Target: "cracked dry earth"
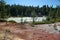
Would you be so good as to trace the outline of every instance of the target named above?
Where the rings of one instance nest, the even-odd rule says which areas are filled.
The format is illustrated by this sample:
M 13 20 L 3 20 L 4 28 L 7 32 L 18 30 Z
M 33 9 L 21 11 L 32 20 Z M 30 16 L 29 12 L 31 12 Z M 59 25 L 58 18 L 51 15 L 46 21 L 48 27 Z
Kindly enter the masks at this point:
M 6 29 L 10 30 L 10 35 L 9 33 L 10 37 L 12 34 L 14 36 L 13 40 L 60 40 L 60 32 L 53 29 L 55 28 L 51 27 L 54 25 L 49 26 L 48 24 L 37 25 L 33 25 L 36 27 L 32 27 L 28 24 L 20 25 L 21 24 L 12 23 L 8 23 L 7 25 L 4 23 L 0 23 L 0 31 L 4 31 Z

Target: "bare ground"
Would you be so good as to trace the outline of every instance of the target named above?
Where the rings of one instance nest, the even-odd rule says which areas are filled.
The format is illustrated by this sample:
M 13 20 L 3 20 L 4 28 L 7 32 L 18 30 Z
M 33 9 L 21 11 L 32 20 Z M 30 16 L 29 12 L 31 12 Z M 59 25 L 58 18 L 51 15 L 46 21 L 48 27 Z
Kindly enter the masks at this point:
M 53 26 L 53 24 L 49 25 L 47 24 L 37 25 L 33 25 L 36 27 L 32 27 L 28 24 L 21 25 L 16 23 L 8 23 L 7 26 L 5 22 L 1 23 L 0 24 L 0 31 L 5 31 L 6 29 L 10 30 L 10 34 L 8 35 L 12 36 L 13 35 L 14 36 L 13 40 L 60 40 L 60 32 L 53 29 L 55 28 L 51 27 Z M 56 23 L 59 25 L 60 25 L 60 23 Z

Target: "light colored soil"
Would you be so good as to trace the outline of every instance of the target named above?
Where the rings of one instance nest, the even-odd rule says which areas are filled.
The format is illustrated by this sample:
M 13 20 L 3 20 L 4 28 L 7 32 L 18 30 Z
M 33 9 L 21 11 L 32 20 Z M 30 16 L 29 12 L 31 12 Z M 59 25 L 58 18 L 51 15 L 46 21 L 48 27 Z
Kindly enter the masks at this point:
M 59 30 L 55 30 L 54 26 L 53 28 L 54 24 L 44 24 L 42 25 L 34 25 L 36 26 L 35 29 L 39 29 L 44 30 L 47 32 L 52 33 L 58 33 L 59 34 L 60 33 Z M 59 28 L 60 30 L 60 25 Z M 58 27 L 58 26 L 57 25 L 57 27 Z

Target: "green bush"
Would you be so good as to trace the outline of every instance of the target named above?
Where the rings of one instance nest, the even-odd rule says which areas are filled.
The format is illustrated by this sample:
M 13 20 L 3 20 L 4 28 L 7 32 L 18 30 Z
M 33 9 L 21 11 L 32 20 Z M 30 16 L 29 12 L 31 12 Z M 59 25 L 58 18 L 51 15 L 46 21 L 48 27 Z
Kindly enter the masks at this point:
M 40 24 L 45 24 L 45 22 L 36 22 L 34 23 L 35 25 Z
M 60 22 L 60 19 L 55 20 L 58 22 Z
M 51 23 L 55 23 L 55 20 L 53 19 L 50 20 Z
M 51 24 L 51 22 L 50 21 L 46 21 L 43 23 L 47 24 Z
M 50 21 L 49 21 L 37 22 L 33 23 L 36 25 L 39 24 L 50 24 L 55 22 L 56 21 L 52 20 Z
M 50 21 L 51 17 L 47 17 L 46 20 L 46 21 Z
M 16 23 L 17 22 L 13 20 L 11 20 L 9 21 L 8 22 Z
M 7 22 L 7 20 L 0 20 L 0 22 Z

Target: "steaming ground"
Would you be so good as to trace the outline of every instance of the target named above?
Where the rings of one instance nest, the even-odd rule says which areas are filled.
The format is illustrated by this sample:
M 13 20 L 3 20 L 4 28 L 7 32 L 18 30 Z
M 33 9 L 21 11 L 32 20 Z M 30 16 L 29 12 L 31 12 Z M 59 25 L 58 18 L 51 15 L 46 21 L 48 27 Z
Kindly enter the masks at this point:
M 8 21 L 13 20 L 17 22 L 18 23 L 22 22 L 21 21 L 21 18 L 22 17 L 11 17 L 6 20 Z M 25 22 L 32 22 L 33 20 L 33 18 L 31 17 L 24 17 L 22 18 L 23 20 L 22 21 Z M 35 21 L 37 22 L 41 21 L 40 22 L 47 19 L 45 18 L 47 17 L 42 16 L 44 17 L 35 17 Z

